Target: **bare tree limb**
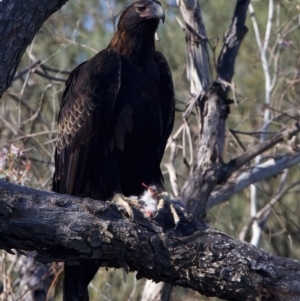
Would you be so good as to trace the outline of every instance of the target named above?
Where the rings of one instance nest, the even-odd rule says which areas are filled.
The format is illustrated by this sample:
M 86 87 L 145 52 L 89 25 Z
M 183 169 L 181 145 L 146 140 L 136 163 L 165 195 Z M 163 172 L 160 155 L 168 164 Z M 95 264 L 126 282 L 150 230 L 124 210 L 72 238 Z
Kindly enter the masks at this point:
M 45 64 L 42 63 L 40 64 L 42 68 L 46 71 L 47 71 L 63 74 L 68 75 L 70 74 L 72 70 L 66 70 L 53 68 Z
M 266 137 L 267 136 L 263 133 L 268 131 L 271 115 L 272 86 L 271 78 L 270 67 L 267 57 L 267 51 L 269 47 L 271 31 L 273 25 L 274 5 L 274 0 L 269 0 L 268 19 L 266 26 L 264 42 L 261 42 L 260 34 L 257 22 L 255 16 L 253 6 L 252 4 L 249 5 L 249 9 L 251 16 L 252 24 L 253 22 L 254 31 L 261 58 L 262 68 L 264 72 L 265 84 L 265 97 L 264 101 L 266 105 L 263 112 L 263 131 L 259 138 L 261 143 L 265 141 Z M 251 217 L 255 217 L 257 213 L 258 201 L 258 193 L 256 185 L 250 185 L 250 213 Z M 262 230 L 257 220 L 254 220 L 252 227 L 252 234 L 251 244 L 258 245 L 260 237 Z M 255 165 L 259 164 L 261 159 L 261 153 L 255 159 Z
M 250 0 L 237 0 L 236 5 L 231 24 L 228 31 L 225 35 L 221 51 L 218 59 L 217 66 L 218 77 L 217 81 L 224 81 L 230 83 L 234 74 L 234 70 L 235 60 L 237 56 L 241 43 L 246 34 L 248 30 L 245 24 L 246 16 Z
M 201 9 L 198 0 L 176 0 L 186 25 L 180 24 L 184 30 L 186 35 L 186 41 L 187 47 L 186 51 L 187 71 L 187 77 L 190 82 L 190 92 L 192 96 L 198 98 L 202 91 L 207 91 L 209 86 L 211 83 L 211 71 L 209 63 L 209 56 L 206 31 L 202 18 Z
M 16 74 L 15 75 L 13 79 L 13 81 L 14 81 L 21 78 L 28 73 L 28 71 L 32 70 L 33 68 L 39 64 L 40 64 L 40 60 L 38 59 L 35 60 L 28 66 L 20 71 Z
M 186 206 L 188 212 L 193 214 L 193 216 L 200 220 L 205 216 L 206 209 L 205 208 L 209 196 L 216 185 L 224 176 L 222 166 L 222 160 L 221 156 L 224 145 L 225 135 L 225 124 L 229 111 L 229 106 L 226 97 L 226 95 L 221 85 L 217 84 L 214 84 L 201 100 L 199 105 L 202 117 L 202 122 L 195 162 L 187 180 L 182 190 L 182 198 Z
M 177 156 L 178 147 L 176 142 L 174 141 L 172 141 L 170 145 L 170 155 L 168 161 L 163 165 L 167 168 L 169 176 L 170 182 L 172 189 L 174 197 L 178 197 L 180 193 L 177 176 L 174 164 L 175 160 Z
M 14 0 L 10 1 L 2 1 L 0 8 L 0 18 L 2 26 L 0 26 L 0 47 L 1 51 L 0 58 L 1 71 L 0 78 L 0 98 L 3 93 L 10 85 L 14 77 L 17 67 L 21 60 L 23 54 L 35 35 L 49 16 L 59 9 L 63 5 L 68 1 L 66 0 L 54 0 L 52 1 L 42 0 L 38 2 L 35 0 Z
M 241 240 L 245 240 L 245 238 L 248 232 L 254 221 L 255 220 L 257 221 L 260 226 L 260 228 L 263 228 L 270 214 L 272 209 L 277 202 L 291 189 L 296 186 L 300 185 L 300 181 L 296 181 L 298 182 L 293 183 L 287 187 L 284 187 L 284 183 L 280 183 L 280 187 L 279 187 L 278 191 L 266 205 L 260 209 L 254 217 L 250 218 L 246 225 L 243 228 L 239 235 L 239 239 Z M 289 170 L 285 170 L 281 177 L 284 178 L 281 182 L 285 182 L 288 171 Z
M 182 190 L 182 196 L 183 200 L 186 204 L 187 211 L 200 220 L 206 215 L 206 203 L 210 195 L 217 183 L 225 180 L 222 165 L 222 154 L 225 138 L 225 124 L 229 111 L 229 105 L 231 102 L 227 99 L 228 89 L 232 78 L 235 61 L 240 45 L 247 31 L 244 24 L 245 22 L 247 10 L 250 0 L 237 0 L 233 18 L 226 36 L 218 62 L 218 79 L 200 99 L 198 105 L 200 120 L 200 129 L 196 161 Z
M 98 200 L 84 199 L 36 190 L 0 181 L 0 246 L 9 251 L 13 248 L 23 251 L 34 251 L 35 258 L 43 262 L 65 261 L 76 264 L 77 260 L 92 260 L 102 266 L 119 268 L 123 267 L 128 270 L 137 271 L 137 278 L 146 277 L 155 281 L 160 281 L 191 288 L 208 296 L 216 296 L 229 300 L 300 300 L 300 263 L 294 260 L 271 255 L 249 244 L 234 239 L 223 233 L 199 223 L 188 221 L 183 215 L 177 230 L 170 226 L 168 213 L 150 222 L 135 210 L 135 220 L 131 222 L 117 211 L 116 206 Z
M 67 79 L 66 78 L 62 78 L 49 75 L 47 73 L 39 71 L 40 70 L 34 70 L 34 74 L 35 73 L 38 75 L 47 79 L 61 82 L 65 83 Z
M 227 183 L 222 185 L 221 187 L 213 192 L 212 193 L 209 198 L 206 209 L 208 209 L 229 199 L 235 194 L 252 184 L 271 177 L 275 176 L 281 172 L 285 169 L 296 165 L 300 163 L 300 152 L 293 154 L 289 154 L 275 160 L 269 160 L 266 162 L 262 163 L 243 172 Z
M 268 139 L 262 142 L 248 151 L 244 153 L 236 158 L 231 160 L 227 165 L 226 171 L 227 175 L 227 179 L 228 178 L 232 175 L 232 173 L 238 170 L 243 166 L 251 161 L 252 159 L 261 154 L 275 145 L 280 142 L 289 140 L 298 133 L 300 132 L 300 128 L 299 124 L 297 124 L 293 127 L 287 127 L 278 132 Z

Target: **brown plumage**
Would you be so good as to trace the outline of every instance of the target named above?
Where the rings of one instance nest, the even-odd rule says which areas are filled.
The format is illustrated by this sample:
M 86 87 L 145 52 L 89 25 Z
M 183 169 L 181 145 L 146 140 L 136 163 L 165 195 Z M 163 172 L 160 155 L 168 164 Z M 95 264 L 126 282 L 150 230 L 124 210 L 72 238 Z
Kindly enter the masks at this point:
M 58 138 L 55 156 L 55 172 L 53 180 L 53 191 L 97 199 L 106 200 L 117 192 L 127 195 L 140 195 L 143 191 L 142 182 L 159 185 L 163 185 L 160 164 L 168 138 L 172 130 L 174 118 L 174 94 L 171 74 L 167 62 L 162 54 L 155 51 L 154 35 L 160 20 L 164 18 L 164 11 L 158 1 L 142 0 L 133 3 L 124 10 L 119 21 L 117 31 L 107 48 L 103 50 L 88 61 L 83 63 L 73 70 L 66 84 L 58 120 Z M 78 267 L 65 264 L 64 301 L 88 301 L 87 286 L 99 267 L 95 264 L 81 261 Z

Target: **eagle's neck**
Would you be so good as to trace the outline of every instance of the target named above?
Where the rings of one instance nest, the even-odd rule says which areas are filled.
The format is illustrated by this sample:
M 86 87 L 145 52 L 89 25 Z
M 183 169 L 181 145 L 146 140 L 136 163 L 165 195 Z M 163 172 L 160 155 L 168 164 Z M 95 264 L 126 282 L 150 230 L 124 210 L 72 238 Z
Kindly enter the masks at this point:
M 108 47 L 109 48 L 114 50 L 125 57 L 131 61 L 135 63 L 139 63 L 143 61 L 148 57 L 152 55 L 155 50 L 155 33 L 156 27 L 145 24 L 140 24 L 128 30 L 122 30 L 122 28 L 118 28 L 118 30 L 112 39 Z

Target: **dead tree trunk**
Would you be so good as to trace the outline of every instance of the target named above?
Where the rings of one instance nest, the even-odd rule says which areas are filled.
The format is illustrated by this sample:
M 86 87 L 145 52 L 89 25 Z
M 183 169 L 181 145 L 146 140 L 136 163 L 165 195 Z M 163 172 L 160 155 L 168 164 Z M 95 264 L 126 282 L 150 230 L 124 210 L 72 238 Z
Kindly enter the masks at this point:
M 236 5 L 230 26 L 224 37 L 223 44 L 217 65 L 217 71 L 218 77 L 214 84 L 198 98 L 197 107 L 200 122 L 199 129 L 198 146 L 196 152 L 196 156 L 194 165 L 191 170 L 190 174 L 183 188 L 182 195 L 184 201 L 187 205 L 187 211 L 193 214 L 194 217 L 201 221 L 205 217 L 206 211 L 206 204 L 212 191 L 218 183 L 222 183 L 227 179 L 225 171 L 225 166 L 222 160 L 222 154 L 225 138 L 225 124 L 229 111 L 229 105 L 232 101 L 227 99 L 229 89 L 234 72 L 234 65 L 237 54 L 242 41 L 247 32 L 247 28 L 245 25 L 246 14 L 250 0 L 237 0 Z M 202 39 L 207 37 L 205 35 Z

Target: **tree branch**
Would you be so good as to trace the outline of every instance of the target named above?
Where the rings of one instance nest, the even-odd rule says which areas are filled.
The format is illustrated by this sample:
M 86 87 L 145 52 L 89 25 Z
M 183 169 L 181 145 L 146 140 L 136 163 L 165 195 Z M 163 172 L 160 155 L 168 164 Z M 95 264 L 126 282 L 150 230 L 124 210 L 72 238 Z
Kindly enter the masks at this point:
M 16 70 L 27 47 L 31 42 L 38 31 L 49 16 L 61 8 L 68 0 L 52 0 L 54 1 L 40 0 L 37 5 L 36 0 L 18 0 L 16 1 L 2 1 L 0 8 L 0 37 L 1 35 L 0 44 L 0 50 L 1 48 L 0 59 L 1 70 L 0 77 L 0 98 L 3 93 L 10 85 L 14 77 Z
M 146 277 L 155 281 L 163 281 L 171 284 L 191 288 L 206 296 L 216 296 L 229 300 L 255 300 L 259 299 L 276 301 L 281 300 L 299 300 L 300 264 L 293 260 L 279 257 L 266 253 L 255 247 L 232 238 L 225 234 L 199 223 L 189 221 L 183 216 L 178 228 L 174 230 L 169 214 L 161 213 L 151 222 L 145 219 L 138 211 L 134 210 L 135 220 L 131 222 L 120 214 L 115 205 L 101 201 L 74 197 L 36 190 L 0 181 L 0 246 L 9 251 L 13 248 L 18 250 L 34 251 L 36 259 L 43 262 L 64 261 L 76 264 L 77 260 L 92 260 L 100 266 L 111 267 L 123 267 L 127 270 L 138 272 L 137 278 Z
M 284 183 L 286 179 L 288 171 L 288 169 L 286 169 L 283 173 L 282 175 L 283 181 L 281 181 L 281 184 L 278 191 L 267 204 L 258 211 L 255 216 L 251 217 L 243 228 L 239 235 L 239 239 L 241 240 L 245 240 L 245 238 L 250 229 L 250 228 L 255 220 L 257 221 L 261 229 L 263 228 L 267 221 L 272 209 L 277 202 L 291 189 L 296 186 L 300 185 L 300 181 L 295 182 L 288 186 L 288 187 L 284 188 Z
M 39 65 L 41 61 L 39 59 L 35 59 L 30 65 L 20 71 L 16 74 L 15 75 L 13 79 L 13 81 L 14 81 L 21 78 L 28 73 L 28 71 L 32 70 L 35 66 Z
M 221 155 L 223 150 L 225 137 L 225 124 L 229 111 L 229 105 L 226 97 L 226 93 L 223 89 L 222 85 L 215 83 L 204 96 L 199 102 L 202 123 L 201 126 L 195 162 L 187 180 L 182 190 L 182 198 L 186 206 L 187 211 L 199 220 L 202 220 L 205 215 L 206 209 L 206 203 L 213 189 L 224 177 L 222 159 Z
M 248 31 L 247 27 L 245 25 L 246 16 L 250 0 L 237 0 L 236 5 L 231 24 L 229 28 L 224 37 L 222 48 L 218 59 L 217 66 L 218 77 L 217 81 L 230 83 L 234 74 L 234 67 L 236 58 L 242 41 Z
M 209 56 L 206 32 L 202 17 L 201 10 L 198 0 L 176 0 L 185 22 L 184 26 L 179 19 L 177 19 L 186 36 L 186 49 L 187 71 L 187 77 L 190 82 L 190 94 L 195 97 L 198 98 L 202 91 L 207 91 L 211 82 L 211 71 L 209 63 Z
M 182 198 L 186 206 L 187 211 L 199 220 L 203 219 L 206 213 L 206 203 L 211 193 L 217 184 L 225 180 L 222 159 L 222 154 L 225 138 L 225 124 L 229 111 L 229 106 L 230 102 L 227 98 L 230 83 L 233 75 L 235 60 L 241 43 L 247 31 L 245 25 L 246 13 L 250 0 L 237 0 L 232 22 L 226 35 L 223 44 L 220 56 L 219 56 L 217 69 L 218 73 L 218 79 L 199 100 L 198 107 L 201 122 L 197 152 L 197 157 L 194 165 L 182 190 Z
M 280 142 L 289 140 L 294 136 L 300 132 L 300 127 L 298 123 L 293 127 L 287 127 L 278 132 L 268 139 L 262 142 L 248 151 L 244 153 L 236 158 L 231 160 L 227 165 L 225 172 L 227 174 L 225 178 L 229 178 L 233 173 L 234 172 L 238 170 L 243 166 L 248 163 L 257 156 L 261 154 L 275 145 Z
M 254 167 L 252 167 L 238 175 L 231 181 L 223 185 L 218 189 L 212 192 L 207 203 L 207 210 L 218 204 L 219 204 L 231 198 L 231 197 L 250 185 L 257 182 L 261 181 L 274 176 L 280 173 L 285 169 L 293 166 L 300 163 L 300 152 L 286 155 L 278 159 L 273 160 L 269 160 Z

